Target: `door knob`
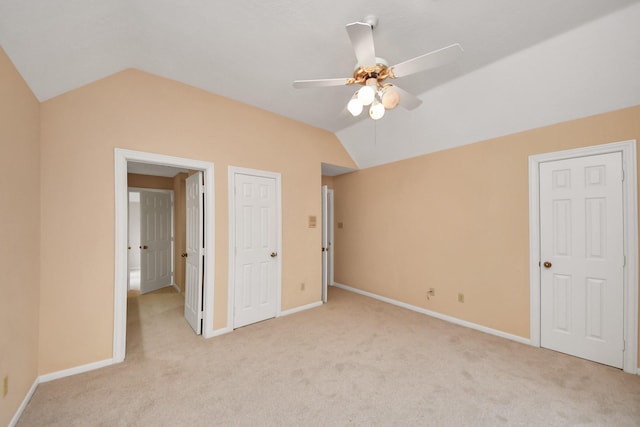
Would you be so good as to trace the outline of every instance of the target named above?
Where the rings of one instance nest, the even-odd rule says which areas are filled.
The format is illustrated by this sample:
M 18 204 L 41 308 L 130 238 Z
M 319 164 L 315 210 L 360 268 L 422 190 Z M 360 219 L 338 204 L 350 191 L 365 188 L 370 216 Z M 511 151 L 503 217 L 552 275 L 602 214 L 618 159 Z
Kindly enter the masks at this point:
M 269 255 L 273 258 L 277 256 L 277 252 L 273 252 Z
M 143 245 L 142 247 L 143 251 L 144 249 L 148 249 L 148 246 L 147 245 Z
M 185 258 L 188 257 L 188 253 L 184 252 L 186 253 L 182 253 L 181 256 L 181 257 Z
M 549 268 L 552 266 L 552 263 L 548 261 L 545 261 L 543 264 L 544 267 L 548 269 Z

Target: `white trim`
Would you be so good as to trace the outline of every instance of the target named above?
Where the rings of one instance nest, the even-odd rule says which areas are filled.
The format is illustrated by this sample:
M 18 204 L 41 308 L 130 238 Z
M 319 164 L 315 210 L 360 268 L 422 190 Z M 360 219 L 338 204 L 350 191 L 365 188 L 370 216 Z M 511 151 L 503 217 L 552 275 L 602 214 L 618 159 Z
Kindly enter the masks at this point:
M 171 286 L 179 293 L 183 293 L 182 292 L 180 288 L 175 282 L 175 280 L 174 280 Z
M 210 338 L 226 334 L 234 331 L 232 327 L 223 327 L 225 328 L 216 329 L 209 332 L 205 335 L 204 334 L 205 338 Z
M 334 286 L 349 291 L 397 306 L 436 318 L 458 325 L 496 336 L 520 343 L 525 344 L 530 344 L 530 340 L 526 338 L 510 334 L 460 319 L 429 310 L 386 297 L 375 294 L 355 288 L 336 282 L 334 282 Z
M 277 260 L 276 275 L 277 286 L 276 295 L 276 318 L 281 314 L 282 287 L 282 221 L 281 174 L 277 172 L 273 172 L 232 166 L 228 166 L 228 219 L 229 223 L 228 228 L 229 241 L 228 258 L 228 287 L 227 328 L 234 329 L 234 305 L 235 291 L 234 287 L 235 279 L 235 214 L 235 175 L 238 174 L 250 175 L 275 179 L 276 193 L 276 222 L 277 226 L 276 237 L 276 251 L 278 254 Z
M 301 306 L 291 309 L 283 311 L 279 313 L 278 317 L 286 316 L 300 312 L 305 311 L 309 309 L 315 308 L 323 305 L 323 301 L 319 301 L 312 303 Z
M 14 427 L 16 426 L 26 407 L 32 398 L 40 382 L 38 376 L 34 381 L 18 409 L 15 413 L 13 417 L 9 422 L 8 427 Z
M 127 291 L 126 287 L 127 263 L 127 205 L 128 201 L 127 172 L 127 163 L 131 161 L 177 167 L 187 169 L 204 171 L 205 215 L 204 219 L 206 256 L 205 261 L 203 298 L 204 302 L 203 336 L 207 337 L 213 335 L 213 322 L 215 262 L 215 256 L 214 177 L 214 164 L 210 162 L 181 158 L 171 156 L 114 148 L 115 171 L 114 175 L 115 183 L 115 269 L 114 304 L 113 360 L 115 364 L 121 362 L 125 359 L 126 343 L 126 301 Z
M 548 161 L 618 152 L 622 153 L 624 177 L 623 185 L 624 223 L 624 252 L 626 259 L 624 270 L 625 304 L 624 311 L 624 338 L 626 342 L 623 364 L 624 371 L 630 373 L 639 373 L 637 352 L 638 338 L 638 245 L 637 165 L 636 140 L 620 142 L 529 156 L 529 231 L 530 253 L 529 259 L 530 273 L 530 327 L 531 345 L 540 347 L 540 230 L 539 207 L 539 164 Z
M 70 376 L 79 374 L 91 371 L 105 367 L 109 366 L 115 363 L 113 359 L 106 359 L 104 360 L 87 364 L 42 375 L 38 376 L 38 383 L 44 383 L 63 378 Z

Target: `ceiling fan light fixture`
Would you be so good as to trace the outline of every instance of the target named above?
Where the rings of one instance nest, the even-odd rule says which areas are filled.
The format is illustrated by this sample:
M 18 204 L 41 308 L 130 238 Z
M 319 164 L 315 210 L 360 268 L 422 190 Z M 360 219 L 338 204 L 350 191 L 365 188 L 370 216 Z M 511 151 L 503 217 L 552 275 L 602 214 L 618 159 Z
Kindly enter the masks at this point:
M 383 104 L 376 100 L 375 100 L 371 106 L 369 110 L 369 114 L 372 119 L 374 120 L 378 120 L 382 118 L 384 116 L 385 112 L 385 108 Z
M 354 117 L 358 116 L 362 113 L 363 109 L 363 105 L 361 101 L 358 99 L 357 92 L 356 92 L 348 103 L 347 105 L 347 109 Z

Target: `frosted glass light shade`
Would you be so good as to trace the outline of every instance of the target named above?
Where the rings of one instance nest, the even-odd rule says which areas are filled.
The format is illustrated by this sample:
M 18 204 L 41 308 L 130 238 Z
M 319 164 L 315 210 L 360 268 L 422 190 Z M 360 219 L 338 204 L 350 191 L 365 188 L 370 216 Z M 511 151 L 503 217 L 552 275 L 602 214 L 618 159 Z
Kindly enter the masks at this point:
M 382 96 L 382 103 L 386 109 L 392 109 L 396 107 L 400 101 L 400 97 L 397 91 L 392 88 L 387 88 L 384 92 Z
M 372 105 L 369 110 L 369 114 L 372 119 L 377 120 L 383 117 L 385 113 L 385 108 L 383 104 L 377 101 L 375 101 Z
M 370 105 L 373 101 L 375 97 L 375 90 L 370 86 L 364 86 L 358 91 L 357 96 L 358 100 L 360 101 L 362 105 Z
M 347 109 L 354 117 L 359 115 L 361 114 L 363 110 L 363 106 L 362 102 L 358 99 L 358 97 L 354 95 L 354 97 L 349 101 L 347 105 Z

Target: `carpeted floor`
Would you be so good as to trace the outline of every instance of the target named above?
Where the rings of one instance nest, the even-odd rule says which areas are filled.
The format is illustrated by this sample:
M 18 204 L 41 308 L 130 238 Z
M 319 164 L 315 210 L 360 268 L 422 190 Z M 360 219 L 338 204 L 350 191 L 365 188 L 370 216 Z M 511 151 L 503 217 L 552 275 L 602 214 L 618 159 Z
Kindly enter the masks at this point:
M 376 426 L 441 426 L 552 425 L 640 426 L 640 378 L 605 366 L 542 349 L 534 348 L 448 323 L 336 288 L 330 288 L 329 303 L 311 310 L 251 325 L 226 335 L 206 340 L 193 334 L 183 317 L 182 297 L 170 288 L 146 295 L 129 297 L 127 358 L 125 363 L 39 385 L 18 426 L 288 426 L 353 425 Z

